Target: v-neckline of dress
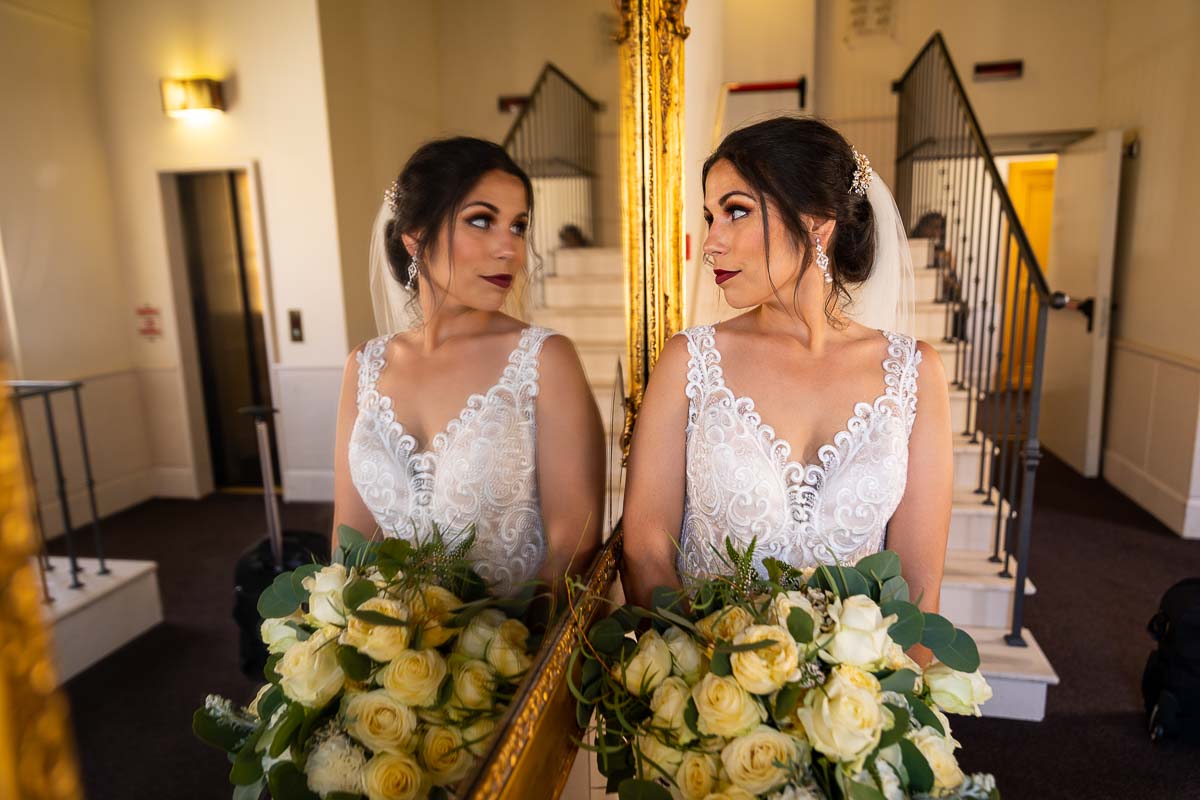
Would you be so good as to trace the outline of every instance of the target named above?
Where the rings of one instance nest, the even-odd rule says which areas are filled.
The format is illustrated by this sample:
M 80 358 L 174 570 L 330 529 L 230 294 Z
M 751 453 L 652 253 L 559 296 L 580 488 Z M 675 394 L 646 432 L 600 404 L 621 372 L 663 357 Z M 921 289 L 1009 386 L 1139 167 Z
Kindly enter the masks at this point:
M 389 426 L 397 435 L 400 445 L 406 448 L 411 459 L 428 460 L 444 451 L 448 444 L 496 391 L 505 387 L 513 367 L 519 365 L 524 357 L 534 326 L 530 325 L 523 329 L 516 346 L 510 352 L 498 379 L 488 389 L 470 394 L 458 413 L 427 441 L 425 447 L 420 448 L 415 436 L 408 432 L 405 424 L 396 418 L 391 396 L 379 393 L 378 407 L 390 415 Z M 383 350 L 384 354 L 393 337 L 388 337 Z

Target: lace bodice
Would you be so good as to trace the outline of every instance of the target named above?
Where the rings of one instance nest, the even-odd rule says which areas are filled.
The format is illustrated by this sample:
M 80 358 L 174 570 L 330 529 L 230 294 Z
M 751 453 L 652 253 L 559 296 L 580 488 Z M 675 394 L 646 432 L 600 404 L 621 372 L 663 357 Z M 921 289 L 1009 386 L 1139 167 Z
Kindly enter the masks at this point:
M 535 576 L 545 559 L 547 548 L 543 531 L 536 476 L 536 434 L 535 401 L 538 390 L 538 356 L 544 340 L 556 332 L 534 325 L 523 331 L 498 382 L 483 393 L 471 395 L 458 417 L 434 437 L 426 450 L 418 452 L 416 440 L 395 417 L 390 397 L 381 395 L 377 388 L 390 337 L 382 336 L 369 341 L 358 355 L 357 416 L 350 436 L 348 457 L 352 481 L 385 536 L 428 536 L 435 522 L 448 535 L 460 535 L 473 523 L 477 534 L 470 555 L 482 577 L 500 594 L 507 594 Z
M 712 325 L 684 330 L 690 355 L 686 391 L 689 401 L 686 441 L 686 488 L 678 570 L 685 579 L 724 573 L 725 537 L 743 549 L 756 537 L 755 558 L 761 571 L 763 558 L 773 557 L 801 568 L 818 564 L 851 563 L 884 547 L 886 526 L 904 494 L 907 475 L 908 443 L 916 413 L 917 368 L 921 355 L 912 336 L 883 332 L 888 341 L 883 367 L 885 392 L 871 403 L 858 402 L 845 428 L 818 450 L 818 463 L 806 464 L 790 460 L 790 445 L 763 422 L 751 398 L 735 396 L 725 383 Z

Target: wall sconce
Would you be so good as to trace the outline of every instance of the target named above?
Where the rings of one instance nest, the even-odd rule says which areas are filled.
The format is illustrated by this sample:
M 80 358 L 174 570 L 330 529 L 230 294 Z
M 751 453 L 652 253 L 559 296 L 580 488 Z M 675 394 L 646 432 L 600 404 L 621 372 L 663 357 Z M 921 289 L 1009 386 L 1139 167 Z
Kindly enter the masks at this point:
M 225 108 L 220 81 L 208 78 L 188 78 L 186 79 L 164 79 L 160 80 L 163 110 L 166 115 L 176 118 L 195 118 L 223 112 Z

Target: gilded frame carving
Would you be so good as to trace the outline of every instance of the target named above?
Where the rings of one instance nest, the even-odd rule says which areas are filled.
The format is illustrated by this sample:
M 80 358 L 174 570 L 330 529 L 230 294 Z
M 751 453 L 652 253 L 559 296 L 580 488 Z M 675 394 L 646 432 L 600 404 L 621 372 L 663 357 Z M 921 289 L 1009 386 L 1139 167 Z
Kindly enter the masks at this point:
M 629 376 L 622 454 L 628 456 L 633 423 L 654 364 L 667 339 L 682 328 L 684 237 L 682 204 L 683 82 L 683 43 L 690 30 L 682 23 L 687 0 L 618 0 L 621 79 L 620 166 Z M 558 796 L 567 780 L 582 732 L 576 721 L 575 702 L 565 681 L 579 635 L 602 610 L 600 598 L 607 596 L 618 574 L 622 552 L 623 534 L 619 523 L 586 576 L 587 595 L 571 613 L 566 613 L 549 635 L 521 691 L 499 725 L 500 732 L 476 773 L 459 785 L 457 796 L 476 800 Z

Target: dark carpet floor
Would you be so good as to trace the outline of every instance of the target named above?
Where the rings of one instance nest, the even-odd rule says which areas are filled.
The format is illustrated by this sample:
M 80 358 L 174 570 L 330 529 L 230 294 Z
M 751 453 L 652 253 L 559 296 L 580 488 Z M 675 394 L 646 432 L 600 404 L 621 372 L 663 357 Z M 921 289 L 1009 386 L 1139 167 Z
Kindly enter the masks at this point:
M 1139 676 L 1152 643 L 1144 629 L 1163 591 L 1179 578 L 1200 575 L 1200 542 L 1183 542 L 1105 483 L 1083 479 L 1052 458 L 1046 458 L 1039 473 L 1030 572 L 1039 592 L 1028 603 L 1026 621 L 1058 672 L 1062 684 L 1050 690 L 1047 718 L 1040 723 L 953 717 L 954 732 L 965 748 L 959 754 L 964 769 L 995 773 L 1005 798 L 1200 798 L 1200 746 L 1170 743 L 1151 746 L 1144 729 Z M 110 556 L 157 560 L 166 622 L 67 683 L 89 800 L 137 798 L 209 799 L 230 797 L 225 757 L 192 738 L 189 718 L 208 692 L 248 701 L 257 687 L 237 671 L 236 630 L 231 618 L 233 562 L 263 532 L 261 497 L 216 495 L 199 502 L 154 500 L 108 519 L 105 525 Z M 318 504 L 288 504 L 283 508 L 286 527 L 328 531 L 331 508 Z

